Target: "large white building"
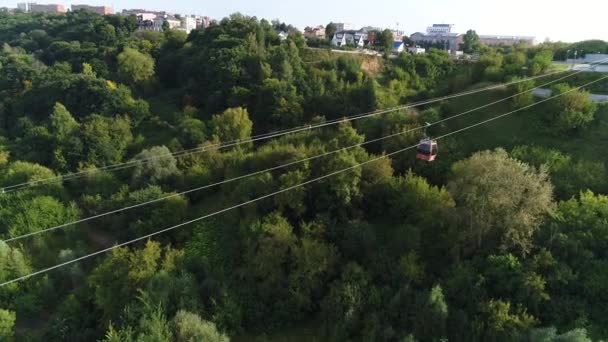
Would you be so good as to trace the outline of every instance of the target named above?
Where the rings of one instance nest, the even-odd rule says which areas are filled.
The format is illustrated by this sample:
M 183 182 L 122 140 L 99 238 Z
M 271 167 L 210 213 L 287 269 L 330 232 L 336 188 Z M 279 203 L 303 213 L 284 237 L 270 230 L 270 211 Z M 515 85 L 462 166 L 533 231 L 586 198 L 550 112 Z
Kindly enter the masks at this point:
M 431 35 L 434 34 L 447 34 L 452 33 L 453 24 L 433 24 L 432 26 L 428 27 L 427 28 L 427 34 Z
M 182 30 L 189 34 L 191 31 L 197 28 L 197 21 L 195 17 L 191 16 L 186 16 L 181 18 L 181 30 Z
M 332 45 L 340 47 L 342 46 L 351 45 L 358 48 L 363 48 L 368 40 L 368 33 L 365 31 L 348 30 L 346 31 L 337 31 L 334 35 L 331 42 Z

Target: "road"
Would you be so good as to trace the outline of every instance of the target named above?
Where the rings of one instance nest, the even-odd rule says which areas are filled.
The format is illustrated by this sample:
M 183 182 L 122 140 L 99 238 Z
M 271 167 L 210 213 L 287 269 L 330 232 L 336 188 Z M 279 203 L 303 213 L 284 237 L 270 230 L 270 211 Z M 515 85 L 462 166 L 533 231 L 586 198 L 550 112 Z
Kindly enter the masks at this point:
M 547 98 L 551 96 L 552 92 L 550 89 L 539 88 L 535 88 L 533 91 L 534 96 L 545 98 Z M 589 96 L 593 102 L 602 103 L 608 103 L 608 95 L 596 94 L 590 94 Z
M 572 65 L 572 64 L 561 61 L 554 61 L 553 63 L 557 65 L 566 65 L 570 66 L 570 69 L 577 71 L 584 70 L 592 72 L 608 73 L 608 65 L 596 65 L 591 68 L 590 69 L 590 64 L 576 64 Z

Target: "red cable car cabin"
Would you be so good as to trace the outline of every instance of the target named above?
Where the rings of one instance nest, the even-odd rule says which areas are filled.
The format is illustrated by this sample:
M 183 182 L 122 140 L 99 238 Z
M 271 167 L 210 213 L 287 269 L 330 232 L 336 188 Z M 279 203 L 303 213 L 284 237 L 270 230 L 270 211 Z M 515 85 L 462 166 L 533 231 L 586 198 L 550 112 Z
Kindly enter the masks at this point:
M 438 151 L 437 142 L 428 138 L 422 139 L 417 147 L 417 158 L 421 160 L 428 161 L 434 161 L 437 155 Z

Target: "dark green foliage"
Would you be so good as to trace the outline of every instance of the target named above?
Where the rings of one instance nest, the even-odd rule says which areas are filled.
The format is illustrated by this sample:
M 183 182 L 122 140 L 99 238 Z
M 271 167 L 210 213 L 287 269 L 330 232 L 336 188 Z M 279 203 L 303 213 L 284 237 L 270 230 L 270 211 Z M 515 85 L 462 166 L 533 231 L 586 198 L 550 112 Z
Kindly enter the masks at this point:
M 236 14 L 190 33 L 166 29 L 161 32 L 138 30 L 135 16 L 102 16 L 82 11 L 63 15 L 0 13 L 0 182 L 0 188 L 44 180 L 47 184 L 0 194 L 0 236 L 6 238 L 125 208 L 120 211 L 35 237 L 0 244 L 0 282 L 8 280 L 244 203 L 238 208 L 163 232 L 149 239 L 0 288 L 0 339 L 26 341 L 226 341 L 234 339 L 383 341 L 583 341 L 607 338 L 608 213 L 606 159 L 602 151 L 606 136 L 605 107 L 592 105 L 583 92 L 565 92 L 599 76 L 581 72 L 553 89 L 560 99 L 440 140 L 439 158 L 431 164 L 418 161 L 412 149 L 386 158 L 381 156 L 418 143 L 423 123 L 441 121 L 426 132 L 435 137 L 535 102 L 529 91 L 541 82 L 527 81 L 429 105 L 378 112 L 349 124 L 338 119 L 486 86 L 478 83 L 512 81 L 549 71 L 554 55 L 563 57 L 567 43 L 492 48 L 480 45 L 475 32 L 467 32 L 464 49 L 476 56 L 471 60 L 453 59 L 439 41 L 423 55 L 402 54 L 388 59 L 314 49 L 289 24 Z M 250 142 L 252 136 L 293 127 L 305 127 L 298 133 Z M 445 119 L 515 93 L 513 99 L 449 121 Z M 392 50 L 392 33 L 385 29 L 376 40 L 385 52 Z M 574 44 L 587 52 L 603 46 L 600 41 Z M 314 129 L 305 126 L 337 119 L 337 124 Z M 363 145 L 367 141 L 389 135 L 395 137 Z M 602 91 L 606 84 L 598 82 L 591 91 Z M 279 39 L 278 30 L 290 33 L 286 40 Z M 58 175 L 66 176 L 62 182 L 49 181 Z M 320 181 L 297 186 L 320 176 Z M 337 28 L 330 23 L 327 36 Z

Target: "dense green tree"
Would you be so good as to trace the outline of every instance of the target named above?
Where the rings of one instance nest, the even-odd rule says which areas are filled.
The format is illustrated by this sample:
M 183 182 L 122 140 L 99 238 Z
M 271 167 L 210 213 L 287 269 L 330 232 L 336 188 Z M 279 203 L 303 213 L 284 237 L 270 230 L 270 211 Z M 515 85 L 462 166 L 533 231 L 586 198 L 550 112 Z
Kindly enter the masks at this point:
M 136 84 L 150 80 L 154 73 L 154 60 L 149 56 L 130 48 L 125 48 L 124 51 L 117 56 L 119 77 L 125 82 L 132 84 Z
M 394 39 L 392 31 L 388 29 L 376 33 L 377 35 L 376 40 L 376 44 L 381 50 L 385 52 L 385 54 L 389 54 L 392 52 Z
M 135 156 L 132 161 L 135 164 L 132 175 L 132 183 L 141 184 L 147 183 L 152 184 L 156 184 L 165 180 L 169 177 L 177 175 L 179 171 L 176 164 L 176 159 L 168 148 L 164 146 L 157 146 L 144 150 Z
M 483 246 L 488 249 L 498 246 L 504 249 L 514 249 L 525 254 L 531 249 L 531 238 L 542 222 L 545 215 L 553 211 L 552 188 L 545 171 L 538 171 L 534 168 L 510 158 L 504 150 L 500 149 L 494 151 L 485 151 L 477 153 L 468 159 L 454 164 L 452 168 L 452 176 L 447 188 L 455 199 L 461 220 L 460 224 L 462 228 L 461 237 L 465 253 L 470 248 L 479 248 Z
M 131 124 L 129 119 L 124 117 L 108 118 L 93 114 L 86 118 L 82 124 L 80 133 L 84 151 L 83 164 L 94 165 L 104 165 L 116 163 L 121 161 L 125 153 L 128 146 L 132 142 Z
M 552 96 L 558 96 L 555 100 L 550 102 L 548 118 L 555 130 L 555 134 L 562 134 L 571 132 L 584 127 L 593 120 L 597 107 L 591 100 L 588 92 L 574 89 L 566 84 L 559 84 L 552 87 Z
M 243 108 L 229 108 L 220 115 L 214 115 L 210 123 L 210 131 L 215 140 L 226 142 L 237 140 L 244 140 L 250 137 L 253 125 L 252 121 L 249 118 L 247 110 Z
M 209 341 L 220 342 L 229 342 L 230 339 L 225 335 L 218 331 L 216 327 L 212 322 L 204 321 L 196 314 L 185 311 L 178 311 L 173 320 L 173 324 L 175 325 L 176 337 L 176 341 L 181 342 Z
M 479 37 L 475 30 L 468 30 L 463 37 L 463 43 L 461 47 L 464 52 L 468 54 L 478 53 L 480 51 L 481 45 Z
M 336 25 L 332 22 L 331 22 L 325 26 L 325 34 L 327 39 L 332 39 L 337 30 L 337 29 Z
M 535 87 L 534 81 L 528 80 L 523 80 L 518 77 L 511 77 L 508 82 L 518 82 L 509 86 L 509 90 L 513 93 L 514 97 L 512 99 L 513 106 L 517 109 L 529 106 L 534 102 L 534 95 L 532 91 Z
M 16 319 L 16 316 L 14 312 L 8 310 L 0 309 L 0 338 L 4 341 L 10 342 L 13 341 L 14 335 L 14 327 Z

